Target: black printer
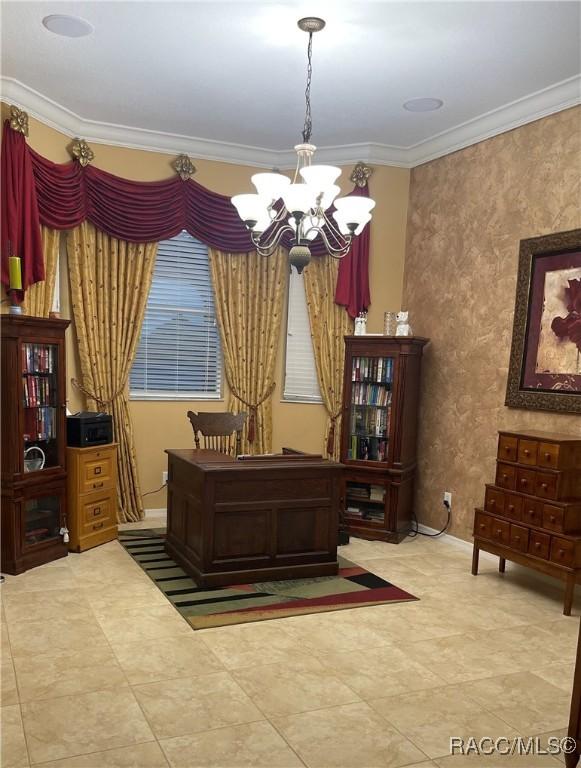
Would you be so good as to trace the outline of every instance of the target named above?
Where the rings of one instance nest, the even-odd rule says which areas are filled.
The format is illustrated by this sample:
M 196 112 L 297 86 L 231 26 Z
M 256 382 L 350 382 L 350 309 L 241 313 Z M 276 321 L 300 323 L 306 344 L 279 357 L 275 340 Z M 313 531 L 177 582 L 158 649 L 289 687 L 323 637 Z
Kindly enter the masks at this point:
M 109 444 L 113 442 L 113 437 L 112 416 L 106 413 L 94 412 L 79 412 L 67 417 L 67 445 L 75 447 L 88 447 Z

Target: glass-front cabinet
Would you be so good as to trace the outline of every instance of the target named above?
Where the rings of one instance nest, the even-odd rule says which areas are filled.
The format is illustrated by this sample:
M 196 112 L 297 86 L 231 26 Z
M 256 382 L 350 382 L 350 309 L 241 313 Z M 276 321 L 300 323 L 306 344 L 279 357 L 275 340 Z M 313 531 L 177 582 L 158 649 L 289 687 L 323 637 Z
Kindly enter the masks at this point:
M 341 450 L 341 460 L 346 466 L 343 484 L 343 526 L 348 532 L 359 536 L 397 542 L 406 536 L 411 525 L 419 379 L 422 350 L 427 340 L 415 337 L 347 336 L 346 343 Z
M 3 315 L 1 320 L 2 338 L 2 459 L 1 567 L 4 573 L 15 574 L 66 555 L 67 549 L 63 537 L 66 526 L 66 472 L 65 459 L 66 437 L 65 331 L 69 324 L 68 320 L 31 317 L 23 315 Z

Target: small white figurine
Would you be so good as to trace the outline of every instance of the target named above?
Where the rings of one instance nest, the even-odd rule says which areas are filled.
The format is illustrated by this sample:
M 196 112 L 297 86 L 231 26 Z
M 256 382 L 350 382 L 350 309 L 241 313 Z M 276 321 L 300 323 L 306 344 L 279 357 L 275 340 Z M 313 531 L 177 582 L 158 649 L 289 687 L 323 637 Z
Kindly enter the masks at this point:
M 358 336 L 361 335 L 366 335 L 367 312 L 360 312 L 357 318 L 355 318 L 354 325 L 354 335 Z
M 411 327 L 408 322 L 409 315 L 408 311 L 400 311 L 396 316 L 397 325 L 396 332 L 396 336 L 413 336 Z

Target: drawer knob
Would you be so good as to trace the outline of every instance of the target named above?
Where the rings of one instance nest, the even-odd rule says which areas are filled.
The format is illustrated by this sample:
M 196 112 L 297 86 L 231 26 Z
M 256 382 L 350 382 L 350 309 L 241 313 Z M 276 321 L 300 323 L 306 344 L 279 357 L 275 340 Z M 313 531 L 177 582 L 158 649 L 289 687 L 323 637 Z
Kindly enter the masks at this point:
M 496 502 L 494 499 L 491 499 L 489 502 L 489 506 L 495 506 Z
M 551 461 L 551 454 L 547 452 L 545 452 L 544 456 L 545 460 L 550 461 Z
M 524 450 L 524 455 L 528 457 L 530 455 L 530 451 L 527 449 Z
M 502 531 L 502 529 L 497 529 L 496 533 L 498 534 L 496 535 L 501 535 Z
M 548 484 L 544 482 L 545 483 L 541 483 L 541 488 L 542 486 L 543 490 L 546 490 L 548 488 Z
M 505 481 L 506 480 L 508 479 L 508 475 L 504 473 L 503 472 L 502 477 Z
M 556 520 L 556 519 L 554 515 L 552 515 L 550 516 L 550 520 L 553 524 Z
M 536 550 L 537 549 L 540 549 L 541 545 L 540 542 L 535 542 L 534 546 Z
M 97 530 L 103 527 L 103 522 L 100 522 L 95 524 L 94 523 L 93 528 L 95 530 Z
M 566 552 L 562 549 L 559 549 L 559 557 L 563 557 L 565 553 Z
M 102 468 L 100 467 L 95 467 L 94 470 L 94 474 L 97 475 L 101 474 Z
M 517 536 L 514 536 L 514 540 L 517 542 L 520 542 L 521 538 L 519 535 L 515 535 Z
M 510 446 L 505 446 L 505 448 L 504 449 L 506 453 L 510 453 Z
M 485 529 L 485 525 L 481 523 L 479 525 L 480 530 L 484 530 Z
M 93 483 L 93 488 L 98 488 L 103 486 L 103 482 L 98 482 L 100 483 Z
M 521 478 L 520 480 L 520 484 L 523 486 L 525 486 L 529 483 L 528 482 L 525 478 Z
M 509 503 L 508 508 L 511 512 L 512 511 L 515 509 L 514 505 L 510 504 Z
M 101 512 L 101 508 L 99 507 L 95 507 L 93 510 L 93 514 L 94 516 L 98 516 Z

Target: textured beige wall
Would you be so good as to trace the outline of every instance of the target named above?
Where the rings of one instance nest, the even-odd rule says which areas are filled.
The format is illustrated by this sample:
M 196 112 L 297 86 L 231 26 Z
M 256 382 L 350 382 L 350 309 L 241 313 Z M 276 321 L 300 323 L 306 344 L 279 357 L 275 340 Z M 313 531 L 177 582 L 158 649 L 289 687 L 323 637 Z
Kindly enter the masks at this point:
M 372 303 L 369 314 L 368 331 L 381 332 L 384 310 L 398 310 L 401 305 L 410 170 L 382 166 L 375 169 L 370 185 L 376 205 L 371 233 L 370 272 Z M 185 415 L 188 409 L 224 410 L 225 402 L 131 401 L 131 407 L 136 443 L 139 474 L 143 493 L 161 486 L 161 475 L 167 464 L 164 448 L 190 447 L 192 440 L 191 427 Z M 276 387 L 273 397 L 273 450 L 279 450 L 284 444 L 315 453 L 324 450 L 325 410 L 321 404 L 286 403 L 282 401 L 284 377 L 284 326 L 276 364 Z M 96 165 L 106 171 L 141 181 L 159 180 L 173 175 L 172 155 L 97 144 L 93 144 Z M 249 167 L 192 158 L 197 170 L 196 181 L 219 193 L 229 195 L 251 189 L 250 176 L 257 170 Z M 28 141 L 32 148 L 55 162 L 66 162 L 71 159 L 66 149 L 72 140 L 31 117 Z M 73 411 L 83 407 L 82 399 L 70 383 L 71 377 L 78 377 L 78 359 L 73 331 L 69 329 L 67 336 L 69 406 Z M 71 317 L 66 251 L 61 248 L 61 316 Z M 165 493 L 158 493 L 145 498 L 146 508 L 165 507 Z M 340 182 L 344 190 L 350 189 L 351 167 L 344 167 Z M 8 106 L 2 102 L 1 111 L 3 121 L 8 115 Z M 224 398 L 228 399 L 227 385 L 224 385 Z
M 467 539 L 471 538 L 474 506 L 483 503 L 484 483 L 493 481 L 497 434 L 500 428 L 553 430 L 581 436 L 581 416 L 505 408 L 504 403 L 511 338 L 520 239 L 581 227 L 581 108 L 573 108 L 514 130 L 412 170 L 404 283 L 404 304 L 410 309 L 413 332 L 430 337 L 433 343 L 426 350 L 423 370 L 416 511 L 421 522 L 438 528 L 443 522 L 442 494 L 445 489 L 453 492 L 452 534 Z

